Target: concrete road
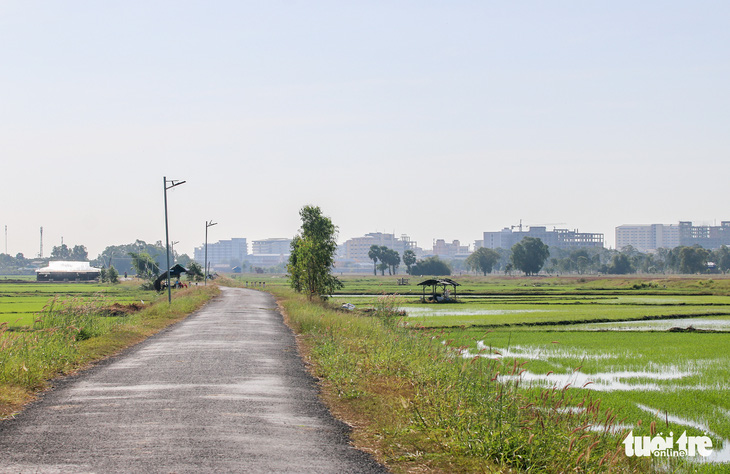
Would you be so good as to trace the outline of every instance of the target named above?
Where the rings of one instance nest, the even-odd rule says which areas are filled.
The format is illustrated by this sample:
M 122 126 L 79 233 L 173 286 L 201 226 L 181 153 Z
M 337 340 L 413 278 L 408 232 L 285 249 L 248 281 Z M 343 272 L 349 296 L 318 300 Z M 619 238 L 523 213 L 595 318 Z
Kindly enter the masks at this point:
M 76 376 L 59 381 L 55 388 L 14 418 L 0 422 L 0 472 L 54 473 L 59 472 L 163 472 L 167 473 L 200 472 L 386 472 L 365 453 L 348 446 L 347 427 L 333 418 L 317 398 L 317 387 L 298 356 L 293 335 L 283 323 L 272 296 L 254 290 L 223 288 L 222 294 L 193 316 L 122 354 Z

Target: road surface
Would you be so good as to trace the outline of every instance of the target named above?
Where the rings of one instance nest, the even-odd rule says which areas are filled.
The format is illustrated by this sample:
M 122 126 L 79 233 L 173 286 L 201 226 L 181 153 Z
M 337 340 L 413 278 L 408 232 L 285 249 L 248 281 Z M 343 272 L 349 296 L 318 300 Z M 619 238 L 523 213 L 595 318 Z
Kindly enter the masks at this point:
M 57 381 L 56 386 L 15 418 L 0 421 L 0 472 L 54 473 L 59 472 L 163 472 L 167 473 L 204 472 L 386 472 L 370 456 L 349 446 L 346 426 L 334 419 L 318 399 L 315 381 L 306 373 L 290 330 L 284 325 L 271 295 L 247 289 L 222 288 L 222 294 L 189 318 L 123 353 L 75 376 Z

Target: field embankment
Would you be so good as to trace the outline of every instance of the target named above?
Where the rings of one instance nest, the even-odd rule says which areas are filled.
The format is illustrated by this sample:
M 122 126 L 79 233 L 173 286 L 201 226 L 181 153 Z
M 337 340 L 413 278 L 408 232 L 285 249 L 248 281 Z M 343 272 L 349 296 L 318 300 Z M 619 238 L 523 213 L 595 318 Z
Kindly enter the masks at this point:
M 186 290 L 177 290 L 173 295 L 172 304 L 168 304 L 167 295 L 158 296 L 146 291 L 144 302 L 120 302 L 120 295 L 118 291 L 113 292 L 114 296 L 106 298 L 101 292 L 87 298 L 82 297 L 68 298 L 57 297 L 46 303 L 42 310 L 35 314 L 29 324 L 16 324 L 12 327 L 6 322 L 0 324 L 0 418 L 16 412 L 40 390 L 44 389 L 52 378 L 74 372 L 93 362 L 114 354 L 125 348 L 137 343 L 173 323 L 182 319 L 200 307 L 219 292 L 217 285 L 192 287 Z M 39 298 L 34 293 L 32 298 Z

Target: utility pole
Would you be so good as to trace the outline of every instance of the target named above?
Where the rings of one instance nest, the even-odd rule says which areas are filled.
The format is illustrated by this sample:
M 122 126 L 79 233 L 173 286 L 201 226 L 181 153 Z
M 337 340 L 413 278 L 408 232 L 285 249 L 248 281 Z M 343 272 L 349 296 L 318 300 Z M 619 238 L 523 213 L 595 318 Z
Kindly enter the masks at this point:
M 205 253 L 204 276 L 204 286 L 207 286 L 208 272 L 208 257 L 207 255 L 208 227 L 218 224 L 211 221 L 206 221 L 205 226 Z
M 170 253 L 169 236 L 168 223 L 167 200 L 167 190 L 179 185 L 183 184 L 187 181 L 168 180 L 163 175 L 164 200 L 165 222 L 166 244 L 167 279 L 168 297 L 168 304 L 171 304 L 171 297 L 170 270 Z
M 43 258 L 43 228 L 41 225 L 40 230 L 40 245 L 39 258 Z
M 174 267 L 175 262 L 174 247 L 174 245 L 179 243 L 179 241 L 174 241 L 170 243 L 172 259 L 172 263 Z
M 8 254 L 7 243 L 8 240 L 7 235 L 7 225 L 5 225 L 5 252 L 6 256 Z

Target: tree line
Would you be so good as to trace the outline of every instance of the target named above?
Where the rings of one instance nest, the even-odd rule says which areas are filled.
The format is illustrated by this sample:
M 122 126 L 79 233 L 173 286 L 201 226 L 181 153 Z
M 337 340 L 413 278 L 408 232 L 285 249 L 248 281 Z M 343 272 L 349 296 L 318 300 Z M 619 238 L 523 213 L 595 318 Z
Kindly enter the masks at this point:
M 549 247 L 538 238 L 526 237 L 509 249 L 478 248 L 464 260 L 443 261 L 437 255 L 417 260 L 412 250 L 406 250 L 403 255 L 403 262 L 407 267 L 407 273 L 411 275 L 449 275 L 456 271 L 471 271 L 485 275 L 495 272 L 510 274 L 518 272 L 528 275 L 545 274 L 592 274 L 621 275 L 638 273 L 651 274 L 676 274 L 727 273 L 730 269 L 730 248 L 724 245 L 717 250 L 709 250 L 699 246 L 682 246 L 670 249 L 662 248 L 652 253 L 643 253 L 630 246 L 618 250 L 592 247 L 571 249 Z M 388 266 L 387 255 L 396 252 L 386 247 L 372 246 L 369 255 L 374 262 L 374 271 L 379 268 L 382 276 L 386 269 L 394 273 L 398 266 Z M 393 257 L 392 262 L 398 261 Z

